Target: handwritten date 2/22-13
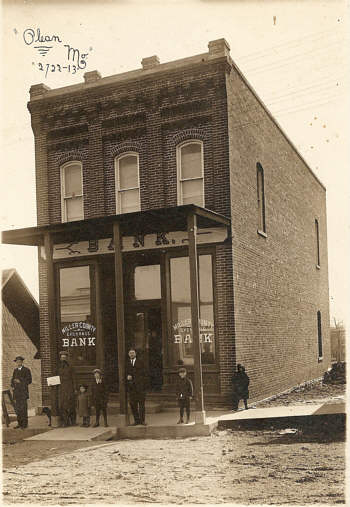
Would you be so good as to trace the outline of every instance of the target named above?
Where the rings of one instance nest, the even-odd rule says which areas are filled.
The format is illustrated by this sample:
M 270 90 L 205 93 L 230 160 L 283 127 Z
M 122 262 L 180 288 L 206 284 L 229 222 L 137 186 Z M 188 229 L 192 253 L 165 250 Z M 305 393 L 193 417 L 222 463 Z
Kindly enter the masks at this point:
M 46 63 L 44 64 L 40 62 L 38 62 L 38 69 L 41 71 L 45 72 L 45 78 L 49 72 L 60 72 L 64 71 L 74 74 L 81 69 L 73 64 L 69 64 L 64 66 L 60 64 L 54 64 Z

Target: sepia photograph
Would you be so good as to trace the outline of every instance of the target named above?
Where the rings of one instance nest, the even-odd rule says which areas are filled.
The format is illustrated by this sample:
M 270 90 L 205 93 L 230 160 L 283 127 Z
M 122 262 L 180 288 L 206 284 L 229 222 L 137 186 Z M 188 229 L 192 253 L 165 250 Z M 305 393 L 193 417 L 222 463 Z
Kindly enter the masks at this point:
M 3 505 L 267 505 L 310 506 L 346 504 L 346 357 L 350 323 L 350 231 L 349 212 L 350 98 L 349 2 L 345 0 L 2 0 L 2 75 L 1 267 L 2 496 Z

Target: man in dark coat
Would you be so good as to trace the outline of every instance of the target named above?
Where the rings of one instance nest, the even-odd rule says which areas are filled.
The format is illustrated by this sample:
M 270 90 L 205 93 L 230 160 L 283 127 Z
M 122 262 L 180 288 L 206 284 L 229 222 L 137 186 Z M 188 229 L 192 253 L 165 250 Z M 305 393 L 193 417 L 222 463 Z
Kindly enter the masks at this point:
M 75 396 L 74 379 L 72 367 L 68 364 L 68 354 L 65 350 L 60 353 L 60 359 L 58 367 L 58 374 L 60 378 L 59 393 L 58 392 L 60 414 L 62 418 L 63 427 L 69 426 L 75 422 L 76 415 L 75 408 Z
M 137 357 L 135 349 L 131 348 L 128 353 L 129 359 L 127 360 L 126 371 L 127 388 L 129 396 L 129 401 L 132 412 L 133 413 L 134 421 L 133 425 L 140 425 L 138 424 L 146 425 L 145 418 L 146 377 L 143 362 Z
M 13 375 L 11 381 L 11 386 L 13 389 L 13 396 L 18 425 L 14 427 L 23 429 L 27 428 L 28 424 L 28 412 L 27 401 L 29 398 L 29 394 L 28 385 L 32 383 L 32 378 L 30 369 L 23 366 L 24 357 L 18 355 L 15 360 L 17 366 L 14 370 Z
M 245 409 L 248 409 L 247 400 L 249 396 L 248 386 L 250 381 L 248 376 L 245 372 L 244 366 L 238 363 L 237 368 L 237 372 L 234 373 L 232 377 L 233 393 L 233 410 L 236 411 L 238 410 L 239 401 L 242 399 L 244 400 Z
M 104 419 L 104 427 L 108 427 L 107 418 L 107 411 L 108 393 L 106 385 L 100 369 L 94 369 L 93 372 L 95 378 L 91 386 L 91 394 L 92 404 L 95 408 L 96 416 L 96 421 L 93 427 L 98 427 L 99 425 L 100 415 L 101 411 Z

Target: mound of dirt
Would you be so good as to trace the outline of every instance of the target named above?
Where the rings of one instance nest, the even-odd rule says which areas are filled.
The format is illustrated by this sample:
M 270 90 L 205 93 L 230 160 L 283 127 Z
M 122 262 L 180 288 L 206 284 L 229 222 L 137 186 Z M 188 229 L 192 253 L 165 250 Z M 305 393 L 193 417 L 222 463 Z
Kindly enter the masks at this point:
M 344 362 L 339 362 L 334 364 L 333 364 L 331 369 L 324 373 L 323 379 L 323 383 L 334 384 L 345 384 L 346 382 L 346 363 Z

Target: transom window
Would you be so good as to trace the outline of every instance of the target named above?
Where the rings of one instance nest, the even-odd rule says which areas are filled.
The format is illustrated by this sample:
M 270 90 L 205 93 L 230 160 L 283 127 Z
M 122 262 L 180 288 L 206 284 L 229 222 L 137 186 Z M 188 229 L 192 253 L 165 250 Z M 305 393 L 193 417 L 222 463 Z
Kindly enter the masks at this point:
M 84 219 L 83 185 L 83 174 L 81 161 L 73 161 L 65 164 L 61 167 L 61 196 L 62 218 L 62 222 L 67 222 L 80 220 Z
M 117 157 L 115 161 L 116 200 L 116 210 L 117 214 L 134 212 L 141 210 L 140 201 L 139 163 L 139 157 L 137 153 L 130 153 L 130 152 Z
M 200 141 L 189 141 L 177 147 L 177 160 L 178 182 L 178 204 L 195 204 L 204 207 L 204 170 L 203 143 Z

